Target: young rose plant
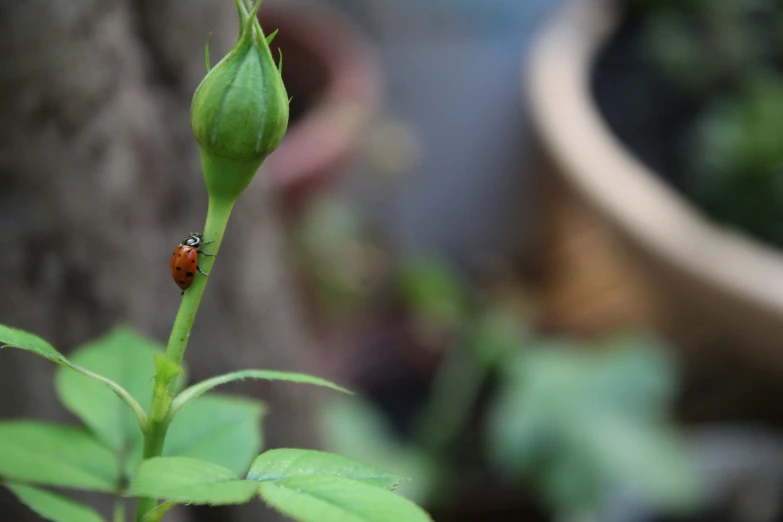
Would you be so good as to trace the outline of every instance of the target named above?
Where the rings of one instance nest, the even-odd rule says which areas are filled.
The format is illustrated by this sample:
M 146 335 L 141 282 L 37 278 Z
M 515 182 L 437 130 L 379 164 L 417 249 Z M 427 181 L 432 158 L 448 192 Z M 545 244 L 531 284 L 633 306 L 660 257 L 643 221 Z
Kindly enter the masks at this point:
M 246 503 L 257 497 L 294 520 L 305 522 L 424 522 L 432 519 L 421 509 L 393 491 L 401 479 L 377 468 L 333 454 L 305 449 L 277 449 L 258 454 L 262 443 L 260 424 L 265 407 L 250 399 L 211 393 L 216 386 L 241 379 L 265 379 L 317 385 L 346 393 L 343 388 L 313 376 L 260 369 L 238 371 L 184 387 L 183 356 L 207 278 L 197 274 L 184 294 L 166 349 L 121 327 L 63 357 L 50 343 L 30 333 L 0 325 L 0 346 L 26 350 L 59 364 L 55 387 L 63 405 L 85 423 L 80 427 L 25 420 L 0 421 L 0 476 L 3 484 L 40 517 L 57 522 L 95 522 L 103 520 L 96 511 L 48 487 L 102 492 L 116 497 L 114 522 L 124 522 L 128 499 L 136 499 L 135 521 L 157 522 L 176 504 L 220 505 Z M 217 254 L 234 203 L 248 185 L 264 160 L 280 143 L 288 125 L 288 96 L 268 45 L 274 36 L 265 37 L 256 17 L 260 1 L 249 12 L 242 0 L 235 0 L 240 20 L 240 34 L 232 50 L 208 73 L 194 94 L 190 121 L 198 143 L 209 200 L 203 238 L 212 254 Z M 208 274 L 216 257 L 200 256 L 200 265 Z

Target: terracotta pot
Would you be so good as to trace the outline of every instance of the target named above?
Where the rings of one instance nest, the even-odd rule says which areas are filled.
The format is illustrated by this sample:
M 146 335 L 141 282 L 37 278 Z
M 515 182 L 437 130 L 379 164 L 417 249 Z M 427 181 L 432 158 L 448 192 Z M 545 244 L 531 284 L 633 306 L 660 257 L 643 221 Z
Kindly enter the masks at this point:
M 274 54 L 280 48 L 284 56 L 283 77 L 292 100 L 289 130 L 281 145 L 263 164 L 280 192 L 280 202 L 287 218 L 295 215 L 312 195 L 334 178 L 357 151 L 365 128 L 379 104 L 382 96 L 382 84 L 380 68 L 372 45 L 353 23 L 337 11 L 322 3 L 313 5 L 261 7 L 259 18 L 266 33 L 280 29 L 272 45 Z
M 610 227 L 619 239 L 631 264 L 639 267 L 654 289 L 664 316 L 665 326 L 680 344 L 687 344 L 687 332 L 700 334 L 771 371 L 783 372 L 783 254 L 744 236 L 727 231 L 712 223 L 689 201 L 684 198 L 629 152 L 612 133 L 599 112 L 590 89 L 592 65 L 602 45 L 617 26 L 618 14 L 614 1 L 570 0 L 541 34 L 531 54 L 525 88 L 536 128 L 546 154 L 556 171 Z

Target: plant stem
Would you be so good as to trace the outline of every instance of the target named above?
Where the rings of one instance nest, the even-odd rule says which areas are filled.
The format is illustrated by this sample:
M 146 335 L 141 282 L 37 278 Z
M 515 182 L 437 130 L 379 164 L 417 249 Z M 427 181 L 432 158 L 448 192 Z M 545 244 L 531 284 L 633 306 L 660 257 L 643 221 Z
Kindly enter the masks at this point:
M 446 451 L 449 444 L 453 443 L 464 426 L 467 422 L 486 376 L 486 368 L 477 364 L 465 345 L 464 339 L 457 342 L 446 351 L 434 377 L 428 401 L 423 408 L 417 425 L 416 440 L 425 449 L 433 454 L 438 455 Z
M 113 518 L 113 522 L 125 522 L 125 500 L 118 497 L 115 501 L 114 507 Z
M 147 428 L 144 434 L 143 460 L 161 456 L 170 419 L 168 415 L 177 380 L 165 365 L 159 365 Z M 208 278 L 199 274 L 183 297 L 171 333 L 165 356 L 178 367 L 181 365 L 198 308 Z M 210 197 L 203 237 L 206 244 L 202 246 L 202 251 L 217 255 L 233 206 L 233 201 L 226 201 Z M 147 498 L 140 498 L 137 503 L 136 522 L 140 522 L 146 513 L 155 508 L 156 500 Z M 200 255 L 198 259 L 199 267 L 208 274 L 212 268 L 215 257 Z
M 477 363 L 466 345 L 468 341 L 463 338 L 454 343 L 445 353 L 434 377 L 428 400 L 418 415 L 414 433 L 414 442 L 422 451 L 428 455 L 436 470 L 436 485 L 428 492 L 427 501 L 436 503 L 448 499 L 452 486 L 453 475 L 446 455 L 469 420 L 487 373 L 486 367 Z
M 190 333 L 208 277 L 196 277 L 191 287 L 185 292 L 169 340 L 166 353 L 169 359 L 178 365 L 181 364 L 187 344 Z M 233 202 L 217 201 L 212 197 L 209 202 L 207 217 L 204 232 L 204 242 L 212 242 L 201 249 L 210 254 L 217 254 L 222 241 L 225 229 L 233 206 Z M 206 273 L 210 273 L 215 257 L 201 255 L 199 259 L 199 266 Z

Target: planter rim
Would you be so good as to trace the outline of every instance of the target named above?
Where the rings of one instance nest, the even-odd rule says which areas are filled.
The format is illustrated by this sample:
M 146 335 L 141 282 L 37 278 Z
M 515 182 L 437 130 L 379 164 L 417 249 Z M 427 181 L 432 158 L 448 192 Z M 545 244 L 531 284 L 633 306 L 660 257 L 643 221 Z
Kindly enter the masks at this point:
M 719 288 L 742 300 L 753 302 L 779 317 L 783 316 L 783 253 L 751 238 L 714 225 L 691 203 L 671 188 L 627 149 L 613 133 L 598 110 L 590 88 L 590 76 L 593 63 L 603 44 L 616 28 L 620 16 L 616 4 L 610 0 L 568 0 L 544 29 L 534 45 L 528 58 L 524 82 L 533 122 L 545 146 L 561 172 L 592 204 L 630 239 L 646 250 L 695 279 Z

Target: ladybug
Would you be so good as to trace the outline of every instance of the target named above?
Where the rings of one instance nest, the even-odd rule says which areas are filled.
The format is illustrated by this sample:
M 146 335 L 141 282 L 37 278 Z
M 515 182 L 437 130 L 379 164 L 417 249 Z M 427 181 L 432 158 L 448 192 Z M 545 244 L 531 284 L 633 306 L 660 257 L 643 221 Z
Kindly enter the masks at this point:
M 182 291 L 181 296 L 190 287 L 194 279 L 196 270 L 203 275 L 207 276 L 198 265 L 198 258 L 199 254 L 207 256 L 214 256 L 214 254 L 208 254 L 200 250 L 201 246 L 211 243 L 202 241 L 202 234 L 198 233 L 192 233 L 176 247 L 172 255 L 170 266 L 173 280 Z

